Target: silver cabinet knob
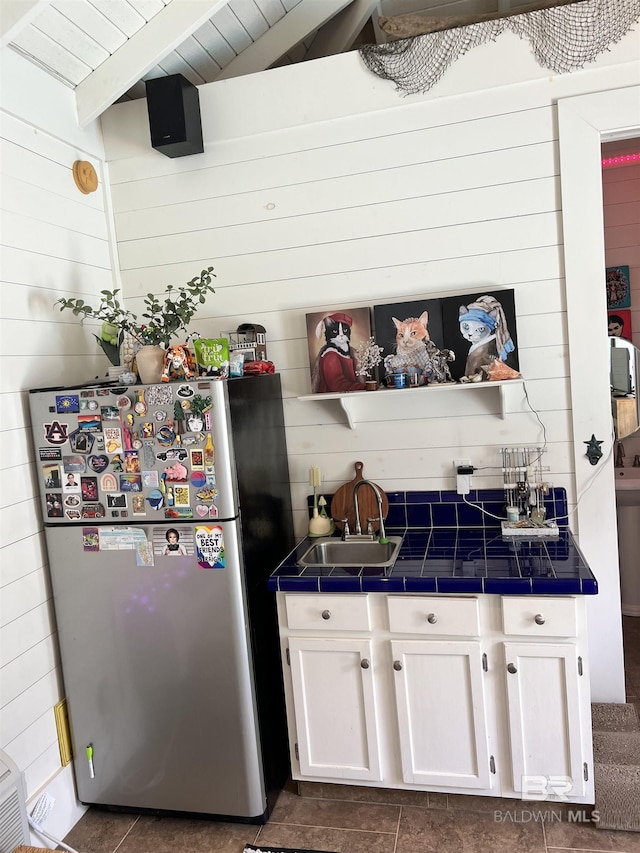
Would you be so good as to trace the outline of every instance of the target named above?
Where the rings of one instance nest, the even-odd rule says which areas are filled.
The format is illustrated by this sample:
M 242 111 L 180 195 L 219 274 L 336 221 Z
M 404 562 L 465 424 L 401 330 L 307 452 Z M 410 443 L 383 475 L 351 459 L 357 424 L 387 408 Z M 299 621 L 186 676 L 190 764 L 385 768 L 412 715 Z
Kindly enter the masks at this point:
M 370 661 L 365 658 L 361 660 L 361 664 L 360 664 L 362 669 L 368 669 L 370 666 Z
M 537 625 L 541 625 L 545 624 L 545 619 L 543 615 L 541 614 L 537 614 L 534 618 L 534 620 Z
M 331 617 L 331 611 L 327 609 L 322 611 L 321 615 L 324 620 L 329 620 Z
M 398 671 L 402 670 L 402 663 L 398 660 L 393 661 L 393 666 L 394 670 Z
M 435 624 L 437 621 L 437 617 L 434 613 L 430 613 L 427 617 L 427 621 L 431 624 Z
M 513 663 L 509 663 L 507 666 L 507 671 L 511 674 L 513 674 L 517 673 L 517 668 Z

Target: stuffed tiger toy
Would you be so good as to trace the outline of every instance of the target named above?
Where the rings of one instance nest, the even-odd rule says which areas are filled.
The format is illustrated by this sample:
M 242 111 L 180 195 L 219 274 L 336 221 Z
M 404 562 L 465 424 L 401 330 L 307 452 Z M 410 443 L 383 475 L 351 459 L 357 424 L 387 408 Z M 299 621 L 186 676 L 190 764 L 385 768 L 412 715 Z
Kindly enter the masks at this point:
M 161 382 L 168 382 L 172 379 L 178 379 L 182 373 L 185 379 L 189 379 L 194 378 L 197 374 L 194 359 L 187 345 L 174 345 L 169 347 L 165 353 L 164 362 L 164 369 L 161 378 Z

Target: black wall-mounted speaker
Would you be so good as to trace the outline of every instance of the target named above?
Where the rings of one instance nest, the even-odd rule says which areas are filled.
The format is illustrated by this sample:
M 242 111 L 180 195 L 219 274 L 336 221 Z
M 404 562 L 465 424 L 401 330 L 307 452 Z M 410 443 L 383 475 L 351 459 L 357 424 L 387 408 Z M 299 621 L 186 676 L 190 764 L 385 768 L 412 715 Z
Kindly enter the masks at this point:
M 152 147 L 167 156 L 173 158 L 204 152 L 198 89 L 181 74 L 174 74 L 146 81 L 146 94 Z

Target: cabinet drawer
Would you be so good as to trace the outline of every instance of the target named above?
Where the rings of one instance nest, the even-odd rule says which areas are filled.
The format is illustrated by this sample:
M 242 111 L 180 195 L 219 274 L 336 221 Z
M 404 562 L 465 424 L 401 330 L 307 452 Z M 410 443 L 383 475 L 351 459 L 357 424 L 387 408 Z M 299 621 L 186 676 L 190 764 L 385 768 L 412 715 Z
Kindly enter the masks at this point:
M 478 599 L 474 598 L 455 598 L 436 596 L 431 597 L 391 596 L 388 599 L 389 624 L 391 633 L 404 633 L 439 636 L 458 636 L 467 637 L 480 635 Z
M 369 601 L 367 595 L 336 594 L 332 595 L 314 594 L 287 594 L 284 599 L 289 629 L 321 631 L 370 631 Z
M 505 635 L 517 635 L 547 637 L 572 637 L 577 635 L 577 603 L 574 597 L 540 597 L 524 596 L 522 597 L 503 597 L 502 603 L 503 631 Z

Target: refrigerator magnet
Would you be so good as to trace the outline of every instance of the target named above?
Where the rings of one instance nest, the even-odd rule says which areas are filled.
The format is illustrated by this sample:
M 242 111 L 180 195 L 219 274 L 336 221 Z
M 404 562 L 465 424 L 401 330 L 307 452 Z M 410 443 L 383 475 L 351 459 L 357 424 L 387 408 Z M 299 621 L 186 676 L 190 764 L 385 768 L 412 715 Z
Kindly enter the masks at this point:
M 224 543 L 222 527 L 218 526 L 201 526 L 196 526 L 195 537 L 198 565 L 204 569 L 226 568 Z
M 79 395 L 75 394 L 70 394 L 66 395 L 56 396 L 55 400 L 57 413 L 78 413 L 80 409 Z
M 87 454 L 91 452 L 95 440 L 92 432 L 78 429 L 69 435 L 69 442 L 72 449 L 75 453 Z
M 49 444 L 56 445 L 61 445 L 66 443 L 69 438 L 69 424 L 56 421 L 51 421 L 53 422 L 43 424 L 44 434 L 44 438 Z
M 99 455 L 90 455 L 87 460 L 90 468 L 97 473 L 101 473 L 106 470 L 109 463 L 109 460 L 107 456 L 103 454 Z
M 60 489 L 61 485 L 60 467 L 56 464 L 50 463 L 41 466 L 44 483 L 47 489 Z
M 104 430 L 105 448 L 106 452 L 112 454 L 119 453 L 123 450 L 121 430 L 120 428 L 110 427 L 105 427 Z
M 86 552 L 97 552 L 100 550 L 99 543 L 99 531 L 97 527 L 91 528 L 82 528 L 82 540 L 83 550 Z

